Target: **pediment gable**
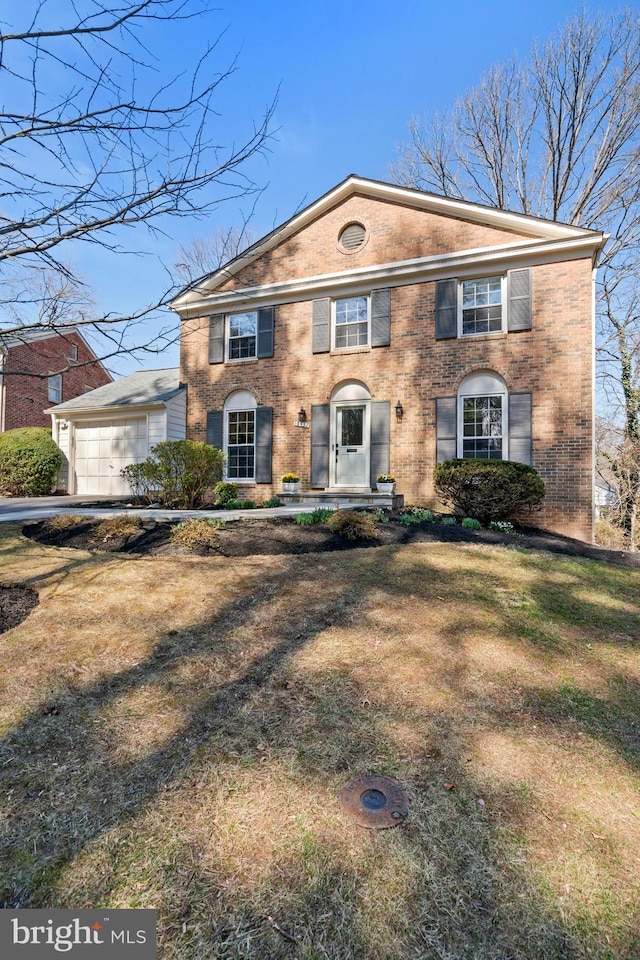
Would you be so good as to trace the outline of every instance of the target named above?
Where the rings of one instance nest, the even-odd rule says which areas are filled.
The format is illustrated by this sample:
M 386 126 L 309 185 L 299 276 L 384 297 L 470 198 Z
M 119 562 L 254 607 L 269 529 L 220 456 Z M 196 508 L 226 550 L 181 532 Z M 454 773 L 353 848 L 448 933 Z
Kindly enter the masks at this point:
M 502 253 L 568 243 L 591 249 L 591 253 L 605 241 L 602 234 L 586 229 L 499 210 L 355 176 L 351 176 L 217 271 L 198 281 L 174 300 L 171 307 L 185 317 L 205 309 L 207 302 L 229 303 L 243 291 L 260 291 L 287 298 L 287 288 L 295 300 L 307 279 L 313 287 L 324 278 L 349 282 L 351 275 L 373 276 L 380 271 L 404 276 L 439 262 L 445 265 L 450 258 L 490 256 L 494 258 Z M 357 224 L 357 243 L 352 249 L 341 241 L 344 229 Z

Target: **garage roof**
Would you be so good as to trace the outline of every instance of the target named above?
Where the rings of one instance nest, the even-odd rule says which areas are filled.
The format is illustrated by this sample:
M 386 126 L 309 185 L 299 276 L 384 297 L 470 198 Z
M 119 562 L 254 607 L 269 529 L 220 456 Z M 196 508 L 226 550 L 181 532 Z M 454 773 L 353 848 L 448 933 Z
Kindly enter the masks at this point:
M 168 369 L 140 371 L 50 408 L 46 412 L 61 415 L 69 413 L 96 411 L 113 407 L 122 407 L 165 403 L 181 391 L 186 389 L 185 385 L 180 383 L 178 367 Z

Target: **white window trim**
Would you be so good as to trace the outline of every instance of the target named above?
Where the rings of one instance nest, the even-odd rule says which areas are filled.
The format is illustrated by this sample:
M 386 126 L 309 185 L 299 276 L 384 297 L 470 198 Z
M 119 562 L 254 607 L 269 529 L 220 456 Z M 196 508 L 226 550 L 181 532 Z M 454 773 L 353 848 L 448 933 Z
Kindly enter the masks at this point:
M 55 404 L 58 404 L 62 402 L 62 392 L 63 386 L 61 373 L 48 376 L 48 401 Z M 58 386 L 54 387 L 54 382 L 56 382 Z M 53 396 L 54 392 L 57 396 Z
M 456 410 L 457 418 L 457 434 L 456 455 L 458 459 L 463 459 L 464 425 L 464 399 L 494 397 L 498 396 L 502 397 L 502 460 L 509 460 L 509 450 L 508 393 L 506 385 L 500 376 L 488 370 L 480 371 L 465 378 L 458 389 Z
M 331 351 L 340 352 L 347 352 L 357 350 L 364 350 L 371 347 L 371 294 L 357 294 L 338 297 L 333 298 L 331 302 Z M 364 298 L 367 303 L 367 343 L 350 346 L 336 346 L 336 313 L 337 303 L 341 301 Z
M 490 273 L 471 277 L 464 277 L 458 280 L 457 293 L 457 336 L 461 339 L 472 339 L 476 337 L 499 336 L 507 331 L 507 274 L 493 274 Z M 487 279 L 492 279 L 498 277 L 501 281 L 501 326 L 500 330 L 484 332 L 485 333 L 463 333 L 463 283 L 468 282 Z
M 257 402 L 251 393 L 246 390 L 240 390 L 230 395 L 225 402 L 223 413 L 223 450 L 225 457 L 225 480 L 240 485 L 251 485 L 256 483 L 255 478 L 257 451 L 256 440 L 256 418 Z M 238 478 L 228 476 L 229 420 L 229 413 L 250 412 L 254 412 L 254 472 L 252 477 Z
M 225 358 L 228 363 L 242 363 L 254 361 L 258 358 L 258 309 L 254 310 L 244 310 L 233 311 L 225 315 Z M 238 315 L 247 315 L 254 314 L 256 319 L 255 331 L 255 341 L 254 354 L 247 357 L 243 357 L 231 358 L 230 354 L 231 334 L 230 336 L 231 318 Z M 232 338 L 236 340 L 241 338 Z
M 69 359 L 73 362 L 78 362 L 78 347 L 74 344 L 70 344 L 70 354 Z

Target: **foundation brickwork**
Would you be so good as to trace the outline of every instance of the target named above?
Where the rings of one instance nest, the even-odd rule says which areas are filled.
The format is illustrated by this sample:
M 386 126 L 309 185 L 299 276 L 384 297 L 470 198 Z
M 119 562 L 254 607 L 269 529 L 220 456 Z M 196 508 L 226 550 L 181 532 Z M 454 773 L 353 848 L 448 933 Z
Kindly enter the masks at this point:
M 310 488 L 310 431 L 293 425 L 302 406 L 310 419 L 312 405 L 328 403 L 335 388 L 343 381 L 357 380 L 365 384 L 373 400 L 389 400 L 391 407 L 390 468 L 407 503 L 435 505 L 432 477 L 436 459 L 435 398 L 455 395 L 463 378 L 474 371 L 491 370 L 503 377 L 509 392 L 532 392 L 533 464 L 546 483 L 548 492 L 542 512 L 533 516 L 534 525 L 589 541 L 592 537 L 592 354 L 592 261 L 588 258 L 531 266 L 532 330 L 446 340 L 435 339 L 435 282 L 391 287 L 391 345 L 318 354 L 312 352 L 312 298 L 276 306 L 273 358 L 208 364 L 208 317 L 182 321 L 181 379 L 189 385 L 187 436 L 204 441 L 208 410 L 222 409 L 229 394 L 238 389 L 251 390 L 258 404 L 273 407 L 273 484 L 242 485 L 242 496 L 260 501 L 279 492 L 279 477 L 290 470 L 300 474 L 304 489 Z M 508 243 L 516 234 L 355 196 L 249 267 L 226 286 L 238 287 L 326 273 L 341 269 Z M 335 250 L 339 229 L 351 219 L 365 222 L 369 232 L 365 248 L 348 256 Z M 398 422 L 393 409 L 399 399 L 405 412 Z

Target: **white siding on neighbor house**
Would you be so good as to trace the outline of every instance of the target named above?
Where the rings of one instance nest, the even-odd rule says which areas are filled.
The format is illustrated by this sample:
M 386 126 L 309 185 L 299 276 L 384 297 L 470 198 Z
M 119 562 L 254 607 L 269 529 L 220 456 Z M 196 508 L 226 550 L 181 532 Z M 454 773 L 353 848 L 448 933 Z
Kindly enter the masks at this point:
M 166 412 L 167 422 L 167 440 L 178 440 L 186 438 L 186 390 L 183 390 L 167 402 L 167 408 Z

